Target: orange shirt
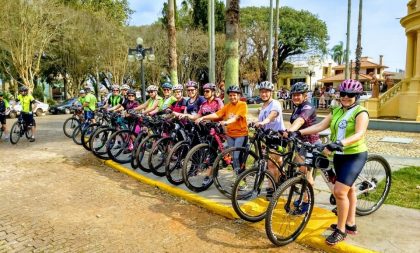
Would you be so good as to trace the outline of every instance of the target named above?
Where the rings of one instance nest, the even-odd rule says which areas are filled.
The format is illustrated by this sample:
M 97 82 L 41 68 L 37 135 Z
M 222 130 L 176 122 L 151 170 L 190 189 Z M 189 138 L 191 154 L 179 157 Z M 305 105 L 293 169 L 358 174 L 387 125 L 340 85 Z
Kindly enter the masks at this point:
M 234 105 L 230 103 L 226 104 L 223 108 L 216 112 L 217 115 L 225 121 L 235 116 L 239 116 L 239 117 L 235 122 L 228 125 L 227 126 L 227 132 L 226 134 L 231 137 L 238 137 L 247 136 L 248 134 L 247 119 L 246 120 L 247 114 L 247 105 L 244 101 L 239 101 Z

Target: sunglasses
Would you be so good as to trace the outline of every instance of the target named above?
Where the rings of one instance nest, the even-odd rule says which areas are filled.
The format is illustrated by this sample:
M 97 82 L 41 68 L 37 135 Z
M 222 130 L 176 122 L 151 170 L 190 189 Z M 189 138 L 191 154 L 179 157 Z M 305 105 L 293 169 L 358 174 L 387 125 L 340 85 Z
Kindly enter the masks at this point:
M 187 89 L 188 93 L 189 92 L 195 91 L 195 89 Z
M 156 91 L 149 91 L 146 93 L 150 93 L 148 94 L 153 93 Z
M 134 95 L 127 95 L 127 97 L 134 97 Z
M 112 90 L 115 92 L 119 92 L 119 90 Z
M 170 89 L 163 89 L 163 91 L 170 91 Z
M 204 90 L 204 93 L 210 93 L 212 91 L 210 90 Z
M 340 93 L 340 97 L 344 97 L 347 96 L 348 98 L 352 98 L 356 97 L 357 94 L 355 93 L 341 92 Z

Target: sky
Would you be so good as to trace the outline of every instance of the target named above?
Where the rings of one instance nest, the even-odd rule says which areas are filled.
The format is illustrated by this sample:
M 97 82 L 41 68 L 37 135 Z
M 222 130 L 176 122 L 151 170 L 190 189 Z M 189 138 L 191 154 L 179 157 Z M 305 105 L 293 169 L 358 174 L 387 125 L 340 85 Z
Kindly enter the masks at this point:
M 362 56 L 368 56 L 376 62 L 379 62 L 379 55 L 384 55 L 383 64 L 389 67 L 386 71 L 395 71 L 398 69 L 405 69 L 406 47 L 406 39 L 404 29 L 400 23 L 400 18 L 406 16 L 407 6 L 408 0 L 364 0 L 363 5 L 362 42 Z M 298 10 L 302 9 L 307 10 L 316 15 L 326 23 L 330 39 L 328 49 L 342 41 L 346 44 L 347 14 L 347 1 L 343 0 L 280 0 L 280 6 L 288 6 Z M 163 4 L 167 0 L 129 0 L 130 8 L 135 11 L 130 20 L 130 25 L 147 25 L 153 23 L 160 17 Z M 353 0 L 351 11 L 350 49 L 351 59 L 355 59 L 355 51 L 357 39 L 357 31 L 358 9 L 359 1 Z M 269 6 L 270 0 L 240 0 L 240 7 L 253 6 Z M 275 0 L 273 0 L 273 6 L 275 6 Z M 178 5 L 182 0 L 178 0 Z

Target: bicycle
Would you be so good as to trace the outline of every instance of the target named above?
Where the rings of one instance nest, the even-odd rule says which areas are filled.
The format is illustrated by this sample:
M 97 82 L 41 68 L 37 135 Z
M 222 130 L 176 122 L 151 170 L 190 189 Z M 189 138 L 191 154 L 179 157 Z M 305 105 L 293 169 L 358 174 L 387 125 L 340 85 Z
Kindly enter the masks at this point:
M 280 186 L 276 191 L 268 207 L 265 223 L 266 234 L 272 243 L 279 246 L 285 245 L 293 241 L 298 237 L 305 227 L 310 219 L 315 201 L 313 187 L 307 180 L 305 176 L 301 173 L 300 175 L 289 179 Z M 358 203 L 356 207 L 356 214 L 361 215 L 367 215 L 372 213 L 379 209 L 384 202 L 390 190 L 391 184 L 391 170 L 389 164 L 382 156 L 376 155 L 369 155 L 365 165 L 355 183 L 357 191 Z M 305 158 L 305 162 L 299 165 L 306 166 L 311 171 L 321 170 L 321 175 L 332 192 L 335 181 L 335 173 L 332 162 L 321 152 L 326 145 L 314 145 L 307 143 L 303 143 L 296 139 L 295 140 L 307 150 Z M 307 210 L 304 210 L 303 203 L 304 197 L 307 204 Z M 330 198 L 331 203 L 335 202 L 335 198 Z
M 63 131 L 65 135 L 69 138 L 72 138 L 73 133 L 75 128 L 80 125 L 81 122 L 83 122 L 83 117 L 84 119 L 83 113 L 83 109 L 82 111 L 81 107 L 72 107 L 73 112 L 74 111 L 73 115 L 69 118 L 66 119 L 63 124 Z
M 13 144 L 17 144 L 20 138 L 24 135 L 25 135 L 27 139 L 31 139 L 32 135 L 32 127 L 31 125 L 27 125 L 23 119 L 22 114 L 21 114 L 18 119 L 12 126 L 11 130 L 10 131 L 10 142 Z

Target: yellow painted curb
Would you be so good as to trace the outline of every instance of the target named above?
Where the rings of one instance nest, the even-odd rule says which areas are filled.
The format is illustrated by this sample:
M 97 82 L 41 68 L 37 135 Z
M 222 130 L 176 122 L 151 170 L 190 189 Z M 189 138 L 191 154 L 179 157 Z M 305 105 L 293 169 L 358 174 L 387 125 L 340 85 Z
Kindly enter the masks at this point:
M 325 237 L 322 235 L 329 226 L 336 221 L 335 215 L 332 214 L 331 211 L 316 207 L 315 206 L 311 218 L 302 234 L 297 238 L 297 242 L 311 246 L 315 248 L 323 250 L 327 252 L 339 253 L 344 252 L 365 253 L 376 252 L 371 250 L 365 249 L 357 246 L 342 242 L 334 246 L 330 246 L 325 243 Z M 121 165 L 111 160 L 108 160 L 103 163 L 108 166 L 132 177 L 146 184 L 157 187 L 171 194 L 172 195 L 180 197 L 188 201 L 199 205 L 215 213 L 230 219 L 235 219 L 239 218 L 231 206 L 229 207 L 203 197 L 197 194 L 186 191 L 175 186 L 169 185 L 149 178 Z M 264 230 L 264 222 L 260 222 L 253 225 L 254 227 Z

